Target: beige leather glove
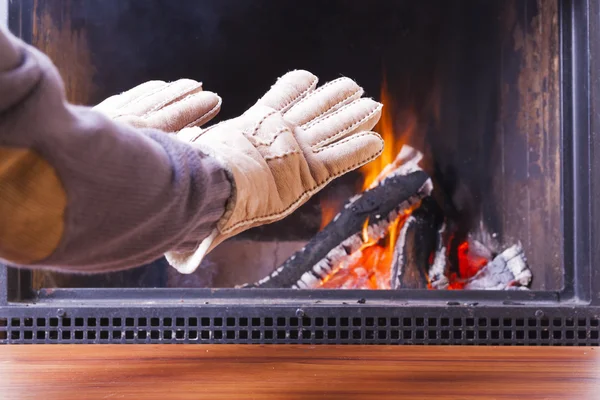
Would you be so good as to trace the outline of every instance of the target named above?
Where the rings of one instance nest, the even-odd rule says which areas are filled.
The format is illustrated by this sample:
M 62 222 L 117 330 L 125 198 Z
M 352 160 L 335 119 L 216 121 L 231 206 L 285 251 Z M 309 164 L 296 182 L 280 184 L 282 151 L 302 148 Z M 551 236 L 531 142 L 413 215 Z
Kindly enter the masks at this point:
M 203 131 L 199 128 L 183 129 L 177 136 L 219 160 L 228 172 L 233 185 L 233 194 L 217 227 L 209 237 L 203 240 L 196 251 L 188 253 L 171 252 L 166 255 L 169 262 L 181 273 L 193 273 L 207 253 L 224 240 L 250 228 L 282 219 L 290 214 L 336 177 L 361 166 L 379 156 L 383 148 L 383 141 L 379 135 L 370 131 L 380 119 L 382 105 L 370 99 L 362 98 L 363 90 L 349 78 L 336 79 L 315 90 L 318 78 L 307 71 L 293 71 L 280 78 L 267 94 L 240 117 L 220 123 Z
M 218 114 L 221 106 L 221 97 L 211 92 L 202 91 L 202 83 L 187 79 L 182 79 L 177 81 L 169 83 L 161 81 L 149 81 L 121 94 L 113 96 L 98 104 L 94 109 L 101 112 L 114 120 L 126 123 L 138 128 L 153 128 L 172 133 L 177 132 L 187 127 L 200 126 L 208 121 Z

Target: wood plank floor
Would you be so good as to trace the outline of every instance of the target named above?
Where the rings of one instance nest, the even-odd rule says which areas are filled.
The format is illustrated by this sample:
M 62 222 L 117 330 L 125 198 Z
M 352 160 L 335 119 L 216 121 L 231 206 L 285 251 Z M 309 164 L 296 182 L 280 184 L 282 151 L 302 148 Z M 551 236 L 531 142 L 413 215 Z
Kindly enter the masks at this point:
M 147 399 L 240 399 L 244 398 L 263 399 L 439 399 L 600 399 L 600 348 L 534 348 L 359 346 L 278 346 L 232 345 L 28 345 L 0 347 L 0 399 L 61 399 L 70 398 Z

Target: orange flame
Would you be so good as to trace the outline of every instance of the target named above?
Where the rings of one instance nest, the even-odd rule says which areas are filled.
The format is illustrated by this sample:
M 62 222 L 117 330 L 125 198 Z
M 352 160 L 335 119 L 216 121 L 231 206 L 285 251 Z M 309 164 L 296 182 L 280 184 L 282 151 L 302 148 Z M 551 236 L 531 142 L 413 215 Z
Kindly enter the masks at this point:
M 389 258 L 385 248 L 376 244 L 364 247 L 351 255 L 348 261 L 341 264 L 321 282 L 321 288 L 328 289 L 337 289 L 341 288 L 350 289 L 390 289 L 390 272 L 391 258 Z
M 394 126 L 394 103 L 388 88 L 387 79 L 384 75 L 380 95 L 380 101 L 383 105 L 382 114 L 380 119 L 374 130 L 380 134 L 384 141 L 384 148 L 381 156 L 361 168 L 360 171 L 364 177 L 362 190 L 366 190 L 376 179 L 386 166 L 392 163 L 403 146 L 413 134 L 417 125 L 417 119 L 415 113 L 411 111 L 403 113 L 401 122 L 404 126 L 400 134 L 396 134 Z
M 380 120 L 374 130 L 381 135 L 384 141 L 384 149 L 381 156 L 361 168 L 360 171 L 363 175 L 363 182 L 362 191 L 366 190 L 377 180 L 382 178 L 382 173 L 388 165 L 392 164 L 402 147 L 413 134 L 417 125 L 417 118 L 413 112 L 404 113 L 406 117 L 404 128 L 399 135 L 396 134 L 394 126 L 394 103 L 389 90 L 386 76 L 384 75 L 380 92 L 380 101 L 383 105 L 382 114 Z M 385 248 L 389 258 L 391 260 L 398 235 L 401 217 L 399 217 L 390 225 L 388 234 L 385 242 Z M 405 211 L 405 216 L 411 213 L 413 209 Z M 386 175 L 392 171 L 387 171 Z
M 369 218 L 367 216 L 367 218 L 364 222 L 362 230 L 362 239 L 365 244 L 367 244 L 371 241 L 370 240 L 368 233 Z
M 320 204 L 321 208 L 321 215 L 320 230 L 322 230 L 332 221 L 339 211 L 341 204 L 335 201 L 327 200 L 321 198 Z
M 393 124 L 392 111 L 393 106 L 391 102 L 391 98 L 387 86 L 387 79 L 384 77 L 380 93 L 380 100 L 383 105 L 382 114 L 380 120 L 375 128 L 376 132 L 380 133 L 384 141 L 384 148 L 381 156 L 361 168 L 360 171 L 364 177 L 362 190 L 366 190 L 375 180 L 384 167 L 393 161 L 397 152 L 395 152 L 395 140 Z

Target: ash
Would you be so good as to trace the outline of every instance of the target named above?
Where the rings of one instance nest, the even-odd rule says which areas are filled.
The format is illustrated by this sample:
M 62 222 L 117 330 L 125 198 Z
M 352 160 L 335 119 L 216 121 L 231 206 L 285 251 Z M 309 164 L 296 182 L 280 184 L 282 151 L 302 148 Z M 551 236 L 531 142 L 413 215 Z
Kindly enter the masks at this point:
M 498 255 L 471 278 L 467 282 L 464 288 L 467 290 L 527 290 L 532 278 L 532 273 L 527 265 L 527 261 L 520 243 L 508 248 Z

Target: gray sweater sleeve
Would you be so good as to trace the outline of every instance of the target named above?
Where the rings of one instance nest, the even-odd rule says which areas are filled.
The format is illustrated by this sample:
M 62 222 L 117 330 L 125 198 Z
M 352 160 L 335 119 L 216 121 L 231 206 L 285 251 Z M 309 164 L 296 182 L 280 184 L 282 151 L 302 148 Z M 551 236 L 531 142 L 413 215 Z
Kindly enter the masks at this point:
M 82 272 L 98 272 L 130 268 L 155 260 L 169 250 L 191 250 L 209 233 L 223 213 L 231 188 L 223 169 L 216 161 L 188 145 L 163 132 L 138 130 L 115 122 L 89 108 L 70 105 L 66 101 L 62 81 L 56 69 L 46 56 L 0 29 L 0 60 L 5 60 L 4 65 L 0 61 L 0 260 L 12 265 Z M 42 178 L 47 175 L 57 177 L 58 184 L 53 186 Z M 40 187 L 50 185 L 46 198 L 40 198 Z M 47 218 L 61 216 L 50 228 Z M 64 210 L 60 210 L 61 196 L 65 197 Z

